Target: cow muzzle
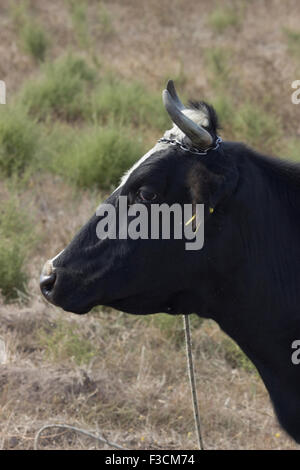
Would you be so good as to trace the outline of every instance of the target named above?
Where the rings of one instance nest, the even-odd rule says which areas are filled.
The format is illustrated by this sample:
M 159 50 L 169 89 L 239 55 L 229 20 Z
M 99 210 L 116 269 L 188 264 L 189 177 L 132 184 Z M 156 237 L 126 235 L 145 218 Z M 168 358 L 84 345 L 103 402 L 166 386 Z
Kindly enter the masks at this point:
M 45 264 L 42 270 L 42 272 L 40 278 L 40 287 L 41 291 L 45 298 L 49 301 L 49 299 L 54 288 L 56 280 L 56 273 L 52 263 L 52 260 L 48 260 Z

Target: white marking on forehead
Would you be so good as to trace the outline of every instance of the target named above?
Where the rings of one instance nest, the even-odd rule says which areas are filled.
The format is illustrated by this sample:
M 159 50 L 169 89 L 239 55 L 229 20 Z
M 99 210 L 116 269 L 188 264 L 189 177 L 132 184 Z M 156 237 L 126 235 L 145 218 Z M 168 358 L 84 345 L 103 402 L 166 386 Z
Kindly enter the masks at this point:
M 124 185 L 133 171 L 134 171 L 146 160 L 152 155 L 160 150 L 166 149 L 168 146 L 168 144 L 162 143 L 158 143 L 142 157 L 124 174 L 121 180 L 121 185 Z
M 113 192 L 112 194 L 125 184 L 129 177 L 132 173 L 134 171 L 145 161 L 154 154 L 159 151 L 168 148 L 168 144 L 164 143 L 158 143 L 152 148 L 143 156 L 125 173 L 121 179 L 120 184 Z

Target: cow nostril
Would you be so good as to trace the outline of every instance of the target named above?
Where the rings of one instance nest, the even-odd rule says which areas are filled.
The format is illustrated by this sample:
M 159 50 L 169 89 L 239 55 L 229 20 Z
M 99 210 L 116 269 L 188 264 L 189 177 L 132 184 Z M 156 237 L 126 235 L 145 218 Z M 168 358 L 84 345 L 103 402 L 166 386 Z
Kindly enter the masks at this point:
M 56 279 L 56 274 L 53 268 L 52 263 L 48 261 L 45 265 L 41 274 L 40 279 L 40 288 L 44 296 L 47 298 L 52 291 L 54 287 Z
M 51 292 L 52 291 L 55 284 L 56 278 L 56 273 L 54 272 L 47 276 L 41 275 L 40 280 L 40 286 L 42 293 L 46 296 L 48 296 Z

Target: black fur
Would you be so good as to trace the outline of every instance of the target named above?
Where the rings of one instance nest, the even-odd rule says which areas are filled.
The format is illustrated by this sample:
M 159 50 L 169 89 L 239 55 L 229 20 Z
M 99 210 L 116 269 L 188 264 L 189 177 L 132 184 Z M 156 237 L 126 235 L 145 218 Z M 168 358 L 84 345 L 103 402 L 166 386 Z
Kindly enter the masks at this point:
M 119 195 L 127 195 L 133 203 L 140 188 L 148 188 L 159 195 L 159 201 L 169 204 L 204 203 L 206 208 L 213 207 L 215 212 L 206 211 L 204 248 L 197 252 L 185 251 L 183 240 L 98 240 L 96 234 L 97 217 L 93 216 L 59 257 L 55 260 L 56 280 L 52 292 L 47 294 L 47 299 L 69 311 L 85 313 L 97 304 L 106 305 L 134 314 L 147 314 L 162 312 L 174 314 L 195 312 L 200 316 L 212 318 L 237 342 L 256 366 L 269 392 L 280 423 L 295 440 L 300 443 L 300 367 L 291 363 L 292 342 L 300 336 L 300 169 L 298 165 L 261 155 L 238 143 L 224 142 L 219 149 L 211 151 L 203 158 L 171 145 L 150 157 L 132 173 L 126 183 L 105 201 L 117 206 Z M 205 103 L 192 104 L 198 109 L 206 109 L 209 114 L 210 132 L 217 134 L 218 120 L 214 109 Z

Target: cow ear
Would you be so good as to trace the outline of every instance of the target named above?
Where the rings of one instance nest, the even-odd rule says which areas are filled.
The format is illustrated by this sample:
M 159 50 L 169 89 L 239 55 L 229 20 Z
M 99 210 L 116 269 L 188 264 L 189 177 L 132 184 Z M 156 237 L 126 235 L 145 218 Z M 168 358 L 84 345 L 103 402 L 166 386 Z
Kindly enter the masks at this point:
M 188 182 L 190 192 L 192 201 L 193 204 L 202 203 L 209 206 L 210 212 L 213 212 L 216 207 L 233 192 L 236 187 L 238 179 L 238 171 L 234 168 L 223 168 L 223 174 L 215 173 L 199 162 L 192 170 L 189 175 Z

